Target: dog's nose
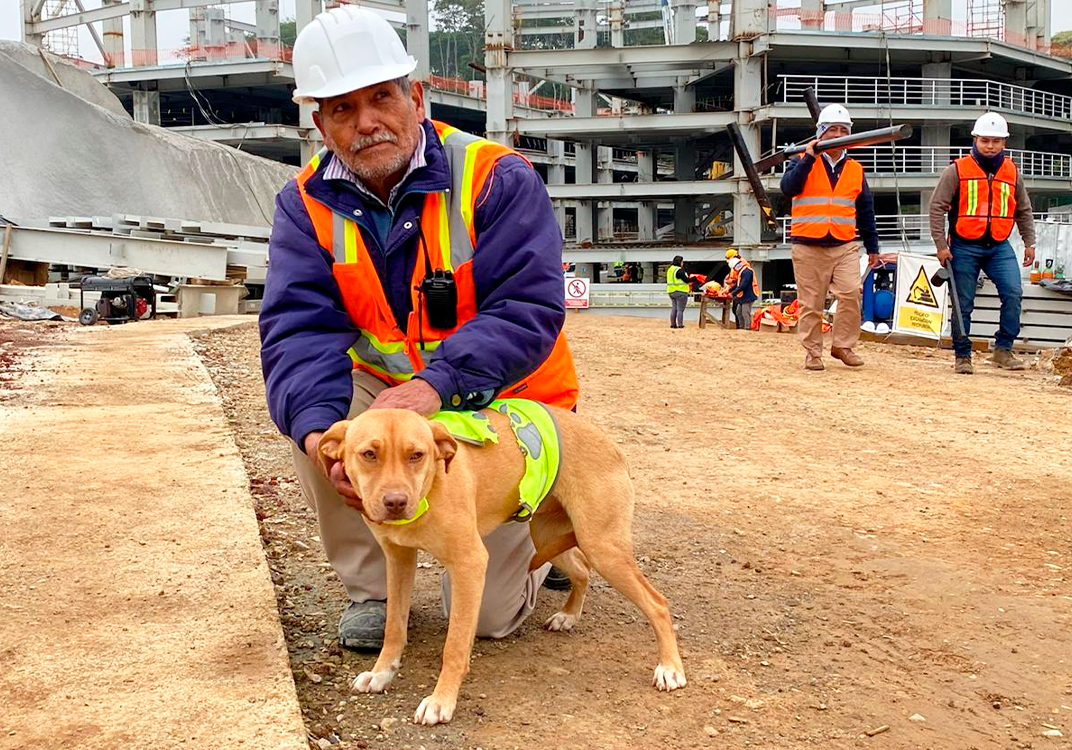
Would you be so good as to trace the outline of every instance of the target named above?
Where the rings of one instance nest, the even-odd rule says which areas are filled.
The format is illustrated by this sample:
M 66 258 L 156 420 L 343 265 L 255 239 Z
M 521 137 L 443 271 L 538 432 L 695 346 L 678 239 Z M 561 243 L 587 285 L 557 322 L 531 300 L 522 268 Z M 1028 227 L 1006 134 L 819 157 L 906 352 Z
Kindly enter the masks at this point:
M 398 512 L 405 509 L 408 499 L 406 494 L 402 492 L 385 492 L 383 496 L 383 504 L 386 510 L 390 512 Z

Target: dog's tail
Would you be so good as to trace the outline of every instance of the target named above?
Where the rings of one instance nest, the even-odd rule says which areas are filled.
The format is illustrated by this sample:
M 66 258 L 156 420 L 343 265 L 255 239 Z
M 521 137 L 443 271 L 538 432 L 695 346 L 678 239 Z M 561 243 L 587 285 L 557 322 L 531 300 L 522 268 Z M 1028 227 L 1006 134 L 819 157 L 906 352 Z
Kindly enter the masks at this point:
M 553 540 L 542 548 L 537 551 L 529 565 L 529 573 L 535 570 L 559 555 L 577 546 L 577 541 L 574 531 L 570 532 Z

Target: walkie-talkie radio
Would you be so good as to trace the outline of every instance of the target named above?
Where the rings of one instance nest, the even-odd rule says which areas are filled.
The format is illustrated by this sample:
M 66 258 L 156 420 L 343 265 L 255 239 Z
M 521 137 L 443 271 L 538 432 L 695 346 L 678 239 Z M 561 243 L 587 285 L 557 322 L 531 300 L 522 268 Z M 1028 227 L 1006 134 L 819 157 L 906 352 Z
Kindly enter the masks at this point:
M 423 304 L 426 310 L 430 326 L 437 329 L 451 330 L 457 326 L 457 311 L 458 295 L 456 283 L 451 270 L 433 269 L 430 261 L 427 242 L 418 220 L 418 229 L 423 251 L 426 273 L 418 288 L 419 296 L 419 304 Z M 420 333 L 421 349 L 424 349 L 423 329 Z M 418 308 L 418 322 L 422 319 Z
M 430 325 L 438 329 L 453 329 L 457 324 L 457 287 L 451 271 L 438 269 L 425 276 L 420 285 L 420 291 L 424 299 Z

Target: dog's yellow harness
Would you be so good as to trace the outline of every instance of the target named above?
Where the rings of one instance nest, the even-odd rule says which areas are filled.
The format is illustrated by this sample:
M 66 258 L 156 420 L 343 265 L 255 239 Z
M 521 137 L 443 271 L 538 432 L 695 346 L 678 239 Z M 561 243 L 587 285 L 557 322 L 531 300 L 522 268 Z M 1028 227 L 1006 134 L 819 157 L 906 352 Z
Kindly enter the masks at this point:
M 487 408 L 496 410 L 508 417 L 514 435 L 525 461 L 525 471 L 518 485 L 520 507 L 510 520 L 515 521 L 529 521 L 542 501 L 549 493 L 557 477 L 561 455 L 560 438 L 555 420 L 542 403 L 524 399 L 502 399 L 491 402 Z M 442 423 L 457 440 L 478 446 L 499 442 L 499 436 L 485 413 L 471 411 L 440 411 L 429 419 Z M 429 509 L 427 498 L 422 498 L 413 518 L 383 522 L 392 525 L 404 525 L 414 522 Z

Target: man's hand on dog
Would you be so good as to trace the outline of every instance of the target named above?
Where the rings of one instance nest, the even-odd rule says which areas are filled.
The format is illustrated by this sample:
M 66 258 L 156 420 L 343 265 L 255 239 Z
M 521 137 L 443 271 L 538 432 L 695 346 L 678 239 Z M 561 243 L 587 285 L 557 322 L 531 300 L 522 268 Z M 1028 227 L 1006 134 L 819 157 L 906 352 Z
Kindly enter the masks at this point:
M 400 385 L 383 390 L 372 403 L 369 409 L 384 408 L 406 409 L 417 412 L 423 416 L 428 417 L 441 410 L 442 402 L 439 393 L 427 382 L 419 378 L 415 378 Z
M 362 509 L 361 501 L 346 474 L 342 460 L 332 460 L 324 455 L 322 466 L 327 466 L 327 475 L 334 488 L 348 505 L 358 510 Z M 318 445 L 324 433 L 320 432 L 313 432 L 305 437 L 305 451 L 308 456 L 313 457 L 317 455 Z

